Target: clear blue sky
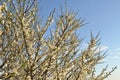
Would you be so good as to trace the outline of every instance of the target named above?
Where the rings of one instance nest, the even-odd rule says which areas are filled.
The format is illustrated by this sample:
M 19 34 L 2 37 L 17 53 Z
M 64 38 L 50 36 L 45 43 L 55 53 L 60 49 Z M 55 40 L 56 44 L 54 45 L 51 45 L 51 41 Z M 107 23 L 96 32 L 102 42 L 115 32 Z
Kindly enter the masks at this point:
M 94 34 L 98 34 L 96 33 L 101 32 L 100 36 L 102 39 L 101 41 L 103 48 L 107 48 L 109 55 L 105 60 L 107 62 L 104 64 L 109 64 L 111 69 L 112 65 L 113 66 L 117 65 L 118 67 L 118 68 L 108 80 L 120 80 L 120 62 L 120 36 L 119 38 L 120 32 L 120 0 L 67 0 L 68 5 L 69 9 L 72 9 L 74 11 L 79 11 L 78 16 L 79 17 L 81 17 L 86 20 L 84 21 L 89 24 L 86 25 L 78 31 L 80 32 L 82 37 L 85 36 L 87 42 L 88 41 L 89 41 L 90 32 L 91 30 Z M 59 14 L 60 9 L 60 5 L 63 5 L 64 8 L 64 4 L 65 0 L 41 0 L 40 4 L 39 2 L 41 14 L 40 15 L 44 17 L 42 18 L 46 18 L 49 15 L 50 11 L 56 8 L 56 14 Z

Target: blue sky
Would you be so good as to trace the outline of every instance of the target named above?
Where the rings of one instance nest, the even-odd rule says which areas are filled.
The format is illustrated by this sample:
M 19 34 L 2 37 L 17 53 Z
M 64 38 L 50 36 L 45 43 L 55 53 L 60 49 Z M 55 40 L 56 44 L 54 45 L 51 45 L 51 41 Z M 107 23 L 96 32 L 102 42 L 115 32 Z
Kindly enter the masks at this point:
M 103 48 L 108 50 L 109 55 L 108 56 L 105 60 L 106 61 L 105 64 L 109 64 L 111 69 L 112 65 L 113 66 L 117 65 L 118 68 L 108 80 L 120 80 L 120 76 L 119 78 L 120 72 L 120 42 L 119 44 L 120 39 L 119 34 L 120 36 L 120 4 L 120 0 L 67 0 L 68 5 L 69 9 L 75 11 L 79 11 L 77 18 L 78 17 L 83 17 L 81 18 L 85 19 L 85 23 L 89 23 L 83 27 L 79 30 L 81 36 L 84 37 L 85 35 L 85 41 L 89 41 L 90 32 L 91 30 L 94 34 L 98 34 L 96 33 L 101 32 L 100 35 L 101 41 Z M 40 16 L 43 16 L 43 18 L 46 18 L 49 14 L 52 9 L 53 11 L 53 8 L 56 8 L 56 14 L 59 14 L 60 9 L 60 5 L 62 5 L 64 8 L 64 4 L 65 0 L 41 0 L 41 2 L 37 4 L 41 5 L 40 6 Z

